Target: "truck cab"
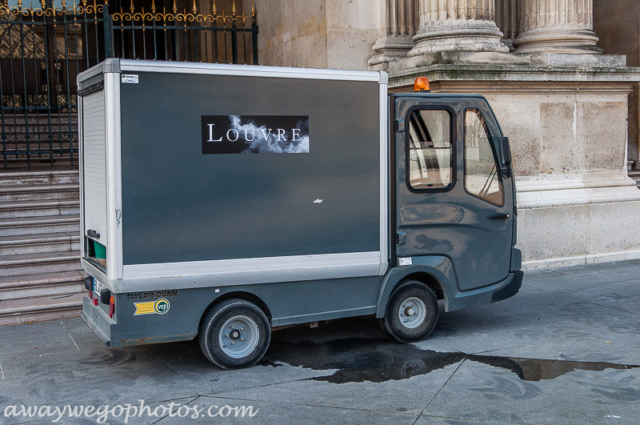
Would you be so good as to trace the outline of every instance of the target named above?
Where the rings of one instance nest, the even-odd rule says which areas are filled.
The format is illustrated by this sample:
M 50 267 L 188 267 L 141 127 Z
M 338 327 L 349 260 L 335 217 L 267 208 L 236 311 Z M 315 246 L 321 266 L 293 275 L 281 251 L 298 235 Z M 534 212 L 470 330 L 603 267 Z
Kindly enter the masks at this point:
M 462 297 L 465 292 L 486 288 L 504 281 L 521 268 L 521 253 L 515 246 L 517 241 L 515 184 L 512 169 L 509 141 L 504 136 L 490 105 L 483 96 L 439 94 L 418 91 L 413 94 L 389 95 L 390 108 L 393 112 L 390 140 L 392 171 L 391 198 L 394 202 L 391 220 L 395 233 L 395 246 L 391 260 L 392 264 L 402 264 L 424 255 L 447 257 L 452 263 L 458 286 L 450 291 Z

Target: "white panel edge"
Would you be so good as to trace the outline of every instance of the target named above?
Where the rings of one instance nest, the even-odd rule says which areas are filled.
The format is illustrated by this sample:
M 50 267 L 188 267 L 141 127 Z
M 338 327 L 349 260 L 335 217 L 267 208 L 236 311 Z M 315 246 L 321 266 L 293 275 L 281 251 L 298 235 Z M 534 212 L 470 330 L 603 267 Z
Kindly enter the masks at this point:
M 107 276 L 117 276 L 117 261 L 113 260 L 117 258 L 117 246 L 116 242 L 117 236 L 116 222 L 115 217 L 116 191 L 115 182 L 116 184 L 115 149 L 116 126 L 115 121 L 115 104 L 120 101 L 117 97 L 119 85 L 119 76 L 116 74 L 105 74 L 105 85 L 104 89 L 105 97 L 105 108 L 106 130 L 105 132 L 107 181 L 107 226 L 108 232 L 106 244 L 107 250 Z
M 380 116 L 379 120 L 380 124 L 380 186 L 380 267 L 378 273 L 381 276 L 386 273 L 388 267 L 389 245 L 388 247 L 389 220 L 388 177 L 388 143 L 387 139 L 388 135 L 388 115 L 387 84 L 380 84 L 379 92 L 380 94 Z
M 84 195 L 85 191 L 84 184 L 84 164 L 83 157 L 84 153 L 83 120 L 83 96 L 77 96 L 78 120 L 78 141 L 79 179 L 79 202 L 80 224 L 80 258 L 83 258 L 86 254 L 85 249 L 86 245 L 84 236 L 86 233 L 84 215 Z
M 119 74 L 113 74 L 116 81 L 114 88 L 114 95 L 115 99 L 114 108 L 114 149 L 115 171 L 115 196 L 113 209 L 116 214 L 116 229 L 114 242 L 116 254 L 115 258 L 116 260 L 116 276 L 120 279 L 123 275 L 123 239 L 122 216 L 122 166 L 121 143 L 121 108 L 120 110 L 121 98 L 120 93 L 121 87 Z M 120 216 L 119 218 L 116 211 L 120 211 Z
M 135 60 L 122 60 L 120 64 L 121 72 L 154 72 L 177 73 L 240 76 L 282 78 L 316 79 L 325 80 L 360 81 L 382 82 L 382 74 L 375 71 L 363 71 L 316 69 L 244 65 L 189 63 L 183 63 Z
M 380 264 L 380 252 L 371 252 L 281 257 L 205 261 L 138 265 L 124 265 L 123 270 L 123 289 L 133 290 L 126 281 L 155 279 L 156 284 L 161 283 L 156 279 L 165 280 L 181 280 L 190 287 L 193 283 L 193 278 L 219 285 L 249 284 L 322 279 L 373 276 L 378 276 Z M 201 284 L 194 287 L 203 287 Z M 172 282 L 171 287 L 176 285 Z

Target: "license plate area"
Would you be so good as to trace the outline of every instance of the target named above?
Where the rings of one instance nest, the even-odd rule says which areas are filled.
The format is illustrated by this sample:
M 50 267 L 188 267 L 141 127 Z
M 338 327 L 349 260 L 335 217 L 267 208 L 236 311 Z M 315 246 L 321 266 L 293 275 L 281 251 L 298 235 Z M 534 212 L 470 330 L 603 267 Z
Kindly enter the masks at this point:
M 106 288 L 106 287 L 94 278 L 93 279 L 93 283 L 94 281 L 93 287 L 94 293 L 99 297 Z

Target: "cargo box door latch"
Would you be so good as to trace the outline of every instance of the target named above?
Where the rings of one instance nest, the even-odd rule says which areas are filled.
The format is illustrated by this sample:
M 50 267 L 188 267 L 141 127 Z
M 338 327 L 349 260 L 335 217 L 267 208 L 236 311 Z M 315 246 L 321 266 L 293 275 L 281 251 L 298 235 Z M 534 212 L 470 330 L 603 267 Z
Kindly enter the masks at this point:
M 402 245 L 406 244 L 406 233 L 402 231 L 398 231 L 400 232 L 396 233 L 396 245 Z
M 404 119 L 396 119 L 394 123 L 394 131 L 397 133 L 403 133 L 405 130 L 405 123 Z

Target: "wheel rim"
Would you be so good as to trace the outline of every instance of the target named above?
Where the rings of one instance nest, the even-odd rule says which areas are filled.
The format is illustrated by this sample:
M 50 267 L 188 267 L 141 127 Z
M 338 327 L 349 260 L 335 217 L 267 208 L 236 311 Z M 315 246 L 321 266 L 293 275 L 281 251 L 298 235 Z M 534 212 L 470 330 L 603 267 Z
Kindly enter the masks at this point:
M 400 321 L 405 327 L 411 329 L 419 327 L 424 321 L 426 317 L 427 309 L 425 303 L 421 299 L 414 297 L 409 297 L 401 305 L 398 313 Z
M 254 351 L 258 344 L 260 336 L 260 332 L 258 326 L 254 320 L 246 316 L 242 315 L 232 317 L 225 322 L 220 330 L 218 339 L 220 347 L 224 354 L 234 359 L 240 359 L 248 356 Z

